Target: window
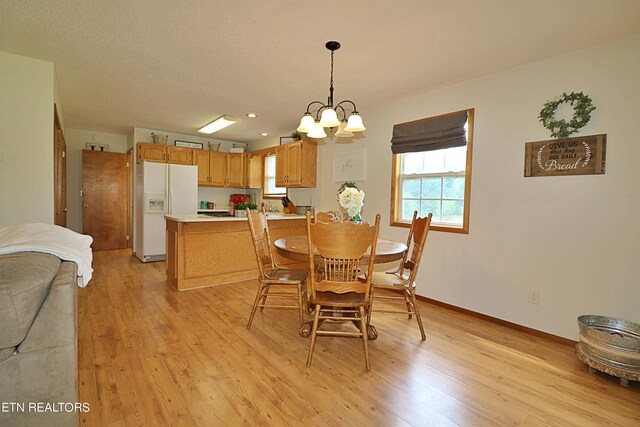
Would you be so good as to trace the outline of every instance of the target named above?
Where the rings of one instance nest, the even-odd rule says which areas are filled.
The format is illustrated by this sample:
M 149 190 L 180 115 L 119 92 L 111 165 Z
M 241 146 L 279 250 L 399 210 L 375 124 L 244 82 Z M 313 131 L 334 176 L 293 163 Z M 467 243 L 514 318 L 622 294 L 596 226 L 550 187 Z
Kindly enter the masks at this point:
M 410 147 L 393 147 L 394 151 L 406 151 L 393 154 L 392 175 L 392 226 L 409 226 L 415 209 L 422 218 L 429 213 L 433 214 L 431 226 L 433 230 L 468 233 L 473 122 L 473 109 L 462 111 L 466 114 L 460 122 L 459 139 L 455 142 L 450 142 L 457 138 L 448 130 L 437 129 L 438 136 L 425 143 L 417 144 L 418 136 L 409 135 L 403 129 L 403 142 L 409 140 Z M 409 123 L 411 124 L 420 122 L 420 126 L 425 126 L 423 122 L 450 116 L 445 115 Z M 429 132 L 436 133 L 437 123 L 428 123 Z M 395 127 L 404 125 L 395 125 L 394 130 L 394 143 L 396 134 Z
M 264 172 L 265 170 L 264 178 L 263 198 L 279 198 L 287 194 L 287 189 L 282 187 L 276 187 L 276 154 L 269 154 L 265 156 Z

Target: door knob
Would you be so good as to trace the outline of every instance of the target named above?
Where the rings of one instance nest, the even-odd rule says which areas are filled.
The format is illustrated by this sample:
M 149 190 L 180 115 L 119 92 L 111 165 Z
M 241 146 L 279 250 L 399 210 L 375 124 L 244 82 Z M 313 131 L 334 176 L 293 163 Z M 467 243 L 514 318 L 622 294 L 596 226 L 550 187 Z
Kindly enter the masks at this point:
M 61 210 L 66 213 L 67 212 L 67 208 L 65 208 L 63 209 Z
M 84 208 L 88 208 L 89 206 L 85 204 L 86 205 L 83 205 Z

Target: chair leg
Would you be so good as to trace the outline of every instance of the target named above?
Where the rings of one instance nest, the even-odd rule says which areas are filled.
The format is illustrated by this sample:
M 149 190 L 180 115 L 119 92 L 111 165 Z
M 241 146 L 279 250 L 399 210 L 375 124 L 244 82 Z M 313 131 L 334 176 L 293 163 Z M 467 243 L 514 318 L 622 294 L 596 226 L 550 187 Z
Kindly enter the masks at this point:
M 321 305 L 316 303 L 313 325 L 311 333 L 310 342 L 307 361 L 306 366 L 310 367 L 311 365 L 315 344 L 316 339 L 320 313 Z
M 270 287 L 270 284 L 266 284 L 265 286 L 264 284 L 264 289 L 262 299 L 260 310 L 260 312 L 263 312 L 266 302 Z
M 415 309 L 415 307 L 413 311 L 411 308 L 412 303 L 411 296 L 411 292 L 405 288 L 404 293 L 405 303 L 407 308 L 408 318 L 408 319 L 412 319 L 412 313 Z
M 370 371 L 370 366 L 368 349 L 368 345 L 367 340 L 368 342 L 367 328 L 365 320 L 365 312 L 363 307 L 358 307 L 359 314 L 361 323 L 361 332 L 363 344 L 365 361 L 365 367 L 367 371 Z
M 300 323 L 301 327 L 305 320 L 304 315 L 304 303 L 303 292 L 307 292 L 304 289 L 303 282 L 302 282 L 297 286 L 298 294 L 299 315 Z
M 426 335 L 424 331 L 423 325 L 420 314 L 419 310 L 415 296 L 415 290 L 411 289 L 411 297 L 415 315 L 420 331 L 422 339 L 422 341 L 426 341 Z
M 367 325 L 371 324 L 371 319 L 373 310 L 374 298 L 374 288 L 372 285 L 370 293 L 370 301 L 367 312 L 366 317 L 367 315 Z
M 261 283 L 259 283 L 259 285 L 253 305 L 247 325 L 247 329 L 250 329 L 253 320 L 257 309 L 257 307 L 261 298 L 264 286 L 266 286 Z

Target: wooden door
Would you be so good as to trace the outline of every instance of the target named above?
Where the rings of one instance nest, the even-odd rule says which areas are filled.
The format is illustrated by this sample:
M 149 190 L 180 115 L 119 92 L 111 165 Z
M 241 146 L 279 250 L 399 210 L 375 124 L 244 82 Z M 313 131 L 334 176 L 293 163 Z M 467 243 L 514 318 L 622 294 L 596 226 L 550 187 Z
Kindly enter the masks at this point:
M 145 161 L 160 162 L 165 163 L 167 160 L 167 146 L 158 144 L 139 142 L 138 145 L 138 163 Z
M 56 106 L 54 104 L 54 224 L 59 226 L 66 227 L 67 223 L 66 173 L 66 144 L 60 122 Z
M 167 146 L 167 163 L 188 165 L 192 165 L 193 149 L 184 147 Z
M 210 179 L 209 152 L 204 150 L 193 150 L 193 164 L 198 167 L 198 185 L 210 185 Z
M 102 152 L 83 150 L 82 155 L 82 179 L 83 233 L 92 236 L 94 240 L 92 246 L 93 250 L 119 249 L 128 247 L 127 231 L 128 225 L 127 199 L 128 189 L 128 182 L 127 153 Z
M 226 160 L 225 153 L 221 152 L 210 152 L 210 166 L 209 170 L 211 178 L 210 182 L 212 186 L 217 186 L 221 187 L 225 186 L 227 173 L 226 170 Z
M 243 188 L 245 184 L 246 178 L 245 155 L 242 153 L 227 153 L 227 182 L 226 186 L 234 188 Z

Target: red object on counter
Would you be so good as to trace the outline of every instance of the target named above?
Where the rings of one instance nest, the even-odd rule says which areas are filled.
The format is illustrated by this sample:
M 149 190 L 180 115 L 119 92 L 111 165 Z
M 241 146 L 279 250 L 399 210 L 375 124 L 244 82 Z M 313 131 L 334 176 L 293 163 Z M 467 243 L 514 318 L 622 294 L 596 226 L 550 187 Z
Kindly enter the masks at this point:
M 238 204 L 245 204 L 249 203 L 250 199 L 250 195 L 242 194 L 231 194 L 230 197 L 230 203 L 229 201 L 230 206 L 234 206 Z

